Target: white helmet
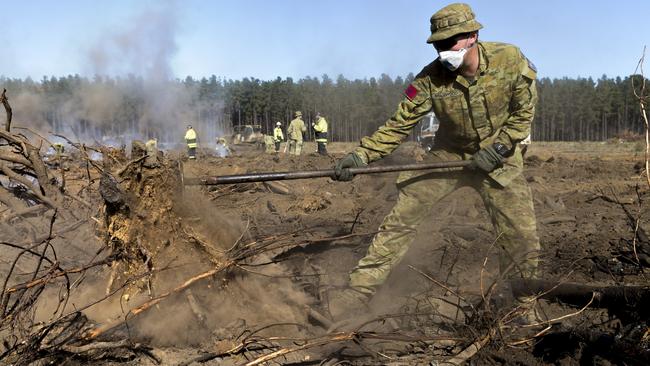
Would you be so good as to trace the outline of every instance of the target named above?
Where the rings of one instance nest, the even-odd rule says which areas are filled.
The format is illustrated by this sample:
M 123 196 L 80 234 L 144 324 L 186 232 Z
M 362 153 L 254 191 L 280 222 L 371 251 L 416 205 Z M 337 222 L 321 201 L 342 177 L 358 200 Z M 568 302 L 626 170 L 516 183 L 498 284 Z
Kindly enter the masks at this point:
M 277 126 L 281 126 L 281 122 L 277 122 L 276 125 Z

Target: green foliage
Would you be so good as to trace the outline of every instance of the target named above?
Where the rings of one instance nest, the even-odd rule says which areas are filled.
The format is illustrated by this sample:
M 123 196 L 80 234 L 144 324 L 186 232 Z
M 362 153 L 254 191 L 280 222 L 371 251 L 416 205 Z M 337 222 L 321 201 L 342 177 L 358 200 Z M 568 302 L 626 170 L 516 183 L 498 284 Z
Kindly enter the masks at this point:
M 215 76 L 166 81 L 155 90 L 173 90 L 173 100 L 162 103 L 174 102 L 179 126 L 192 122 L 218 134 L 239 124 L 260 124 L 264 133 L 271 133 L 276 121 L 281 121 L 285 128 L 296 110 L 301 110 L 308 129 L 307 139 L 313 139 L 312 123 L 318 111 L 329 121 L 329 136 L 332 141 L 354 141 L 373 132 L 390 117 L 414 74 L 395 78 L 383 74 L 378 78 L 348 80 L 342 74 L 333 79 L 326 75 L 320 77 L 306 77 L 295 81 L 291 78 L 278 78 L 266 81 L 251 77 L 240 80 L 222 79 Z M 66 125 L 82 135 L 91 130 L 100 135 L 126 134 L 138 132 L 164 140 L 174 140 L 178 131 L 169 132 L 165 124 L 157 121 L 161 116 L 151 113 L 153 97 L 146 81 L 139 77 L 113 78 L 97 76 L 91 79 L 74 75 L 63 77 L 43 77 L 40 81 L 0 78 L 0 87 L 8 89 L 10 97 L 30 95 L 31 99 L 24 98 L 26 105 L 39 105 L 29 113 L 24 113 L 24 119 L 49 131 L 60 132 Z M 625 132 L 640 134 L 644 131 L 638 100 L 633 91 L 633 87 L 639 92 L 643 80 L 640 75 L 611 79 L 604 75 L 596 81 L 590 78 L 538 79 L 539 101 L 533 126 L 533 139 L 547 141 L 603 141 L 614 138 Z M 98 100 L 88 103 L 87 95 L 104 96 Z
M 533 140 L 552 141 L 604 141 L 618 136 L 624 133 L 641 134 L 644 130 L 639 101 L 633 93 L 632 78 L 637 89 L 641 84 L 642 78 L 638 75 L 623 78 L 610 79 L 604 75 L 595 82 L 590 78 L 564 79 L 555 79 L 543 78 L 538 81 L 539 99 L 535 120 L 533 124 Z

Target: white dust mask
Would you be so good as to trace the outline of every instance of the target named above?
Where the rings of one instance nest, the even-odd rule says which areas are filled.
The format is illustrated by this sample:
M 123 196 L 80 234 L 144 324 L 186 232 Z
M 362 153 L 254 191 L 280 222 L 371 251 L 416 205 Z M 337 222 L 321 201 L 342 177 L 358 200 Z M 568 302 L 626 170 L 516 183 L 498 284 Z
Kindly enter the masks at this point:
M 462 64 L 464 59 L 465 53 L 466 55 L 468 49 L 464 48 L 457 51 L 443 51 L 439 53 L 439 57 L 442 64 L 450 70 L 453 71 L 457 70 Z
M 468 50 L 476 45 L 474 42 L 470 47 L 463 48 L 457 51 L 445 51 L 439 52 L 439 57 L 442 64 L 450 70 L 453 71 L 457 70 L 463 63 L 464 57 Z

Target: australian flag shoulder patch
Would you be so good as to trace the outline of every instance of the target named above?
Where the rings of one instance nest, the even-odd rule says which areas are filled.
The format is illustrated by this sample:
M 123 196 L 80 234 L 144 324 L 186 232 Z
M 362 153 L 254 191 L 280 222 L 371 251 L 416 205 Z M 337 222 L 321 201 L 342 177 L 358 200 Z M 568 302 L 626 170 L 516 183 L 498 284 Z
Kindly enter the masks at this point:
M 417 96 L 418 92 L 418 90 L 411 84 L 409 84 L 409 85 L 405 90 L 404 92 L 407 98 L 411 101 Z

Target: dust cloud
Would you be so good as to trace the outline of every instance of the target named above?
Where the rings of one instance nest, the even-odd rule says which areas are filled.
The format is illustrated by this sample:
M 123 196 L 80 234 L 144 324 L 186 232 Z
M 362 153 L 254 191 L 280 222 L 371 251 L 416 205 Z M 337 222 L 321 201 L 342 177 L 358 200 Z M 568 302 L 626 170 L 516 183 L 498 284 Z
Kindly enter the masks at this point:
M 178 50 L 177 38 L 181 9 L 177 2 L 167 2 L 162 5 L 143 10 L 123 23 L 108 29 L 88 45 L 81 45 L 80 50 L 85 56 L 84 74 L 59 77 L 45 77 L 37 82 L 27 79 L 20 84 L 15 80 L 0 78 L 0 88 L 6 87 L 14 112 L 14 126 L 30 127 L 43 135 L 50 133 L 62 134 L 79 141 L 117 146 L 130 143 L 133 139 L 146 140 L 156 137 L 162 150 L 181 147 L 186 126 L 191 124 L 202 139 L 202 146 L 215 146 L 215 138 L 225 135 L 227 129 L 223 112 L 223 102 L 219 100 L 204 101 L 199 98 L 199 84 L 182 82 L 173 74 L 172 61 Z M 50 142 L 64 142 L 56 137 L 49 136 Z
M 139 336 L 161 346 L 198 345 L 205 339 L 210 339 L 215 332 L 224 335 L 240 334 L 242 330 L 278 323 L 306 324 L 306 314 L 302 309 L 311 299 L 293 283 L 285 268 L 277 264 L 265 264 L 272 259 L 261 254 L 254 261 L 265 265 L 231 269 L 228 273 L 198 282 L 177 296 L 168 298 L 149 311 L 128 321 L 130 330 Z M 187 225 L 184 229 L 197 239 L 194 244 L 177 242 L 170 247 L 170 255 L 174 255 L 173 269 L 156 274 L 154 283 L 155 295 L 171 290 L 191 278 L 211 269 L 215 262 L 220 263 L 227 260 L 226 252 L 236 244 L 244 246 L 252 241 L 248 231 L 251 226 L 221 212 L 210 200 L 206 200 L 204 192 L 186 189 L 181 199 L 175 200 L 173 212 Z M 107 302 L 88 314 L 96 321 L 106 321 L 106 317 L 124 317 L 129 309 L 148 300 L 143 289 L 127 302 Z M 287 332 L 295 332 L 296 336 L 300 335 L 300 329 L 294 326 L 285 327 Z

